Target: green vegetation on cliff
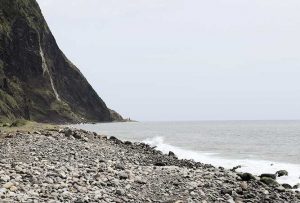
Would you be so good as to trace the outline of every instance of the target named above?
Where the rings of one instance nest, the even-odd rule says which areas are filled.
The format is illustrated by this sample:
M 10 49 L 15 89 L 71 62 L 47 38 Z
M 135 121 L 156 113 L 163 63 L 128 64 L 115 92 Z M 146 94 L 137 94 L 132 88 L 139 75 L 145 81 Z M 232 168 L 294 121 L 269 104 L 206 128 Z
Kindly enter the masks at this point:
M 60 50 L 45 21 L 36 0 L 0 0 L 0 121 L 11 121 L 19 119 L 24 119 L 42 122 L 53 122 L 57 123 L 70 122 L 102 122 L 112 121 L 113 117 L 103 101 L 97 94 L 77 68 L 70 62 Z

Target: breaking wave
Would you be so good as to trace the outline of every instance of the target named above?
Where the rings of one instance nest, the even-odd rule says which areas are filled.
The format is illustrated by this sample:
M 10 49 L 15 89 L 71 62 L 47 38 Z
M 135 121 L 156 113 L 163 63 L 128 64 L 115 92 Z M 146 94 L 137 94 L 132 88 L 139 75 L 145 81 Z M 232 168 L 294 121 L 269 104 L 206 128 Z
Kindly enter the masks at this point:
M 171 145 L 166 142 L 163 137 L 153 137 L 155 138 L 150 138 L 143 141 L 144 143 L 148 144 L 153 147 L 156 146 L 156 149 L 162 151 L 163 153 L 167 153 L 170 151 L 174 152 L 180 159 L 191 159 L 198 162 L 204 163 L 211 164 L 217 167 L 220 166 L 224 167 L 228 169 L 232 168 L 236 166 L 241 165 L 242 167 L 236 171 L 244 172 L 248 172 L 257 175 L 264 173 L 274 173 L 279 170 L 286 170 L 289 172 L 289 176 L 279 177 L 277 181 L 280 183 L 287 183 L 293 186 L 300 183 L 300 165 L 287 163 L 269 161 L 267 160 L 243 159 L 231 159 L 223 158 L 217 153 L 212 153 L 197 151 L 190 150 Z

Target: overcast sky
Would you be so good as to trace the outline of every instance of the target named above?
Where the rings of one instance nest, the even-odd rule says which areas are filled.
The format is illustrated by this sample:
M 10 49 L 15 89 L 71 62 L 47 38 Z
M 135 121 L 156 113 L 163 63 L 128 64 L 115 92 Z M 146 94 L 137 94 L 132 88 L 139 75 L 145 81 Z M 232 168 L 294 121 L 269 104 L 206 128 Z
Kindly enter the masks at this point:
M 38 0 L 44 15 L 60 47 L 71 61 L 79 68 L 109 107 L 114 109 L 126 117 L 142 121 L 173 120 L 191 120 L 300 119 L 300 0 L 294 0 Z

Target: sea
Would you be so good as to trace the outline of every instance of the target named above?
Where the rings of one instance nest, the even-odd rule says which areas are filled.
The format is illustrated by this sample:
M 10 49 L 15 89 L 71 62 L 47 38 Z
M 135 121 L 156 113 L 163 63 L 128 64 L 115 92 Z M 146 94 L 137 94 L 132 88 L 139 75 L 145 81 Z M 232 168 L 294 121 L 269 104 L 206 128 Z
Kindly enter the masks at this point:
M 109 136 L 114 136 L 122 140 L 127 140 L 135 142 L 143 142 L 148 144 L 165 153 L 172 151 L 180 158 L 185 159 L 192 159 L 199 162 L 213 165 L 217 167 L 221 166 L 228 169 L 241 165 L 240 172 L 249 172 L 256 175 L 264 173 L 274 173 L 279 170 L 287 170 L 290 175 L 278 178 L 278 183 L 287 183 L 293 186 L 300 183 L 300 121 L 196 121 L 192 122 L 136 122 L 114 123 L 84 124 L 72 125 L 73 127 L 95 132 Z

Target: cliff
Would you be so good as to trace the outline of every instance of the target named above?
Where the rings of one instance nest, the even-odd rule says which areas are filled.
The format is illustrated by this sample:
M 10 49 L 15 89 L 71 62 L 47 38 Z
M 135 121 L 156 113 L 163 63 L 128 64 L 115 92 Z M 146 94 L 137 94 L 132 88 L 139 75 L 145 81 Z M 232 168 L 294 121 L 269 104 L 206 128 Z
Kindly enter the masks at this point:
M 59 48 L 43 16 L 36 0 L 0 0 L 0 120 L 8 120 L 20 118 L 42 122 L 53 122 L 57 123 L 68 122 L 105 122 L 113 120 L 110 111 L 75 65 L 71 63 Z

